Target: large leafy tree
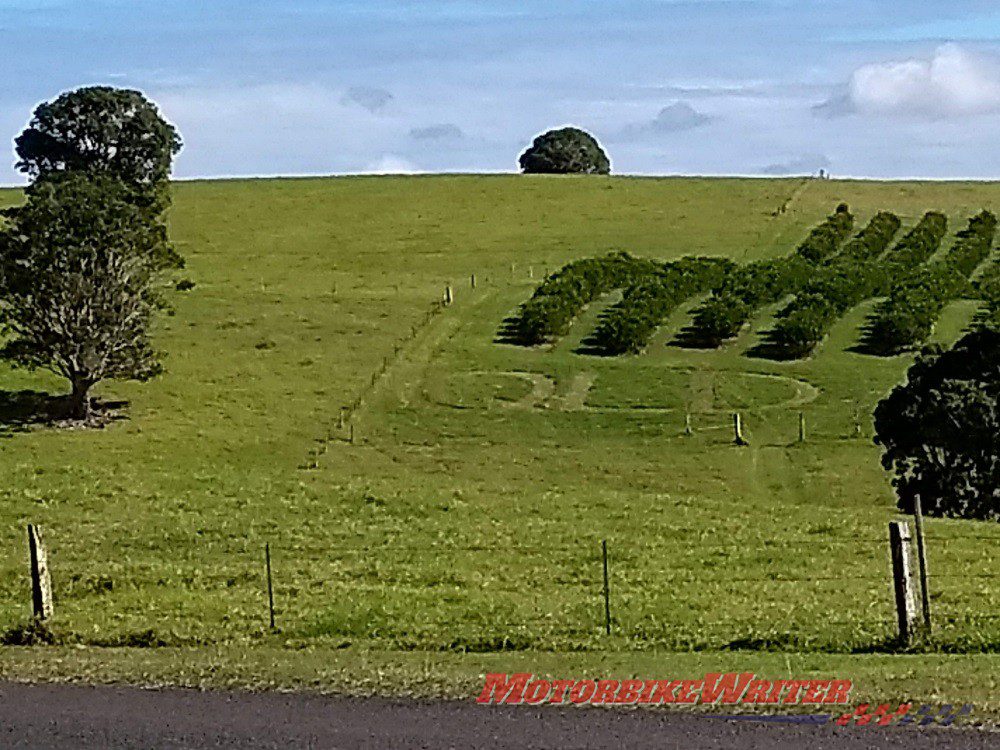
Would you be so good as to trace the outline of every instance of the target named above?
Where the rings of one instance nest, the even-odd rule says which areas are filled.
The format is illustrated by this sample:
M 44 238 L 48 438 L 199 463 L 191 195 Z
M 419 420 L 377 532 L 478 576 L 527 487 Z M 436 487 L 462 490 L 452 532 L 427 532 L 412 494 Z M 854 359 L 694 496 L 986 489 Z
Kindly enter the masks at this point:
M 40 104 L 35 110 L 27 128 L 16 138 L 17 168 L 35 182 L 64 172 L 81 172 L 114 177 L 133 190 L 138 202 L 165 204 L 166 186 L 173 158 L 181 148 L 181 140 L 175 128 L 161 116 L 156 106 L 139 91 L 103 86 L 91 86 L 64 93 L 52 101 Z
M 931 515 L 981 519 L 1000 520 L 1000 331 L 982 327 L 966 335 L 949 350 L 927 348 L 909 369 L 906 383 L 897 387 L 877 407 L 875 413 L 876 442 L 884 446 L 883 466 L 894 471 L 899 509 L 912 513 L 914 496 L 919 493 L 923 511 Z
M 106 378 L 146 380 L 161 371 L 160 363 L 147 334 L 152 315 L 161 304 L 156 291 L 157 276 L 172 263 L 165 228 L 151 208 L 137 205 L 131 187 L 110 176 L 71 172 L 35 183 L 24 205 L 13 213 L 0 235 L 0 330 L 7 339 L 0 356 L 26 368 L 45 368 L 71 381 L 70 417 L 86 420 L 90 413 L 90 389 Z
M 595 138 L 585 131 L 572 127 L 566 127 L 561 129 L 551 130 L 535 138 L 531 146 L 520 156 L 519 163 L 523 172 L 545 174 L 609 174 L 611 165 L 606 153 Z

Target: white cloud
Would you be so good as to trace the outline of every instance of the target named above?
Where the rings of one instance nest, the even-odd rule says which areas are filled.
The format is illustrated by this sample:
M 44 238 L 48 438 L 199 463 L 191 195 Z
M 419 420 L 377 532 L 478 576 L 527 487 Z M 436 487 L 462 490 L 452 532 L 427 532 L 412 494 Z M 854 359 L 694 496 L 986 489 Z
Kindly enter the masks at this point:
M 651 129 L 660 132 L 673 132 L 691 129 L 707 123 L 711 118 L 695 109 L 690 105 L 684 102 L 677 102 L 662 109 L 651 123 Z
M 852 75 L 845 92 L 814 108 L 816 114 L 834 116 L 855 112 L 866 114 L 912 115 L 940 118 L 1000 112 L 1000 64 L 996 60 L 972 53 L 955 44 L 940 46 L 929 59 L 912 59 L 871 64 L 860 67 Z
M 613 136 L 611 140 L 640 140 L 659 135 L 677 133 L 692 130 L 710 122 L 713 118 L 697 110 L 686 102 L 679 101 L 662 108 L 652 120 L 626 125 L 617 136 Z
M 182 177 L 209 175 L 234 175 L 255 174 L 261 164 L 267 164 L 267 173 L 302 174 L 358 171 L 380 154 L 393 152 L 399 139 L 398 126 L 393 120 L 358 107 L 342 105 L 343 90 L 312 84 L 269 84 L 260 86 L 203 88 L 195 87 L 168 88 L 151 93 L 164 115 L 177 126 L 186 145 L 178 158 L 176 174 Z
M 412 162 L 407 159 L 394 154 L 384 154 L 382 157 L 368 165 L 364 170 L 365 173 L 378 174 L 411 174 L 420 172 L 420 169 Z

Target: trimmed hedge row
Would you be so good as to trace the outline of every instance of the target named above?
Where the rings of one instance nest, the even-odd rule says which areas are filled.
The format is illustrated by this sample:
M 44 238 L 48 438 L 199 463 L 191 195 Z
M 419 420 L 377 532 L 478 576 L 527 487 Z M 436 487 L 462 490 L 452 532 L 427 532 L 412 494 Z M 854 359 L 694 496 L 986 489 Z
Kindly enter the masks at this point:
M 613 355 L 641 352 L 658 328 L 677 306 L 692 296 L 703 292 L 720 284 L 725 276 L 736 268 L 735 264 L 726 259 L 702 257 L 687 257 L 678 261 L 666 263 L 661 271 L 626 288 L 622 301 L 609 310 L 592 335 L 591 342 L 595 348 L 606 354 Z
M 853 229 L 854 219 L 846 204 L 841 204 L 823 223 L 813 229 L 810 234 L 790 257 L 755 262 L 739 267 L 727 276 L 695 314 L 692 327 L 692 338 L 704 344 L 718 347 L 724 340 L 735 336 L 756 309 L 777 301 L 801 287 L 815 271 L 816 265 L 834 254 Z
M 571 262 L 547 278 L 539 285 L 531 298 L 521 306 L 515 318 L 508 326 L 509 336 L 518 343 L 528 346 L 540 344 L 566 334 L 574 318 L 590 303 L 607 292 L 628 285 L 638 278 L 654 274 L 662 269 L 662 264 L 648 260 L 635 258 L 622 251 L 601 257 L 583 259 Z
M 976 322 L 979 327 L 991 328 L 1000 331 L 1000 258 L 990 264 L 974 284 L 974 289 L 984 301 L 984 306 L 978 311 Z
M 940 314 L 949 301 L 971 291 L 969 275 L 990 255 L 998 221 L 991 212 L 984 210 L 971 219 L 967 228 L 958 233 L 956 242 L 943 260 L 926 265 L 907 275 L 892 288 L 887 299 L 880 304 L 876 311 L 867 336 L 867 343 L 870 348 L 881 353 L 893 353 L 922 342 L 929 336 Z
M 799 293 L 778 315 L 778 319 L 768 338 L 769 347 L 783 358 L 799 358 L 808 355 L 825 336 L 840 316 L 863 300 L 884 292 L 888 277 L 884 265 L 877 262 L 900 228 L 901 222 L 897 216 L 888 212 L 879 212 L 860 233 L 824 265 L 819 275 L 807 282 Z

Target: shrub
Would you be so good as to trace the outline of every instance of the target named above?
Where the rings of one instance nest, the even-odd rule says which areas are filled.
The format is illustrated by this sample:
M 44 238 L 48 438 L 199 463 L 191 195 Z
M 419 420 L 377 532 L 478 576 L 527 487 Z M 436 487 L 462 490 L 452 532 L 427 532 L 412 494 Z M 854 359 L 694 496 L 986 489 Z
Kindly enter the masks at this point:
M 780 312 L 775 326 L 768 336 L 770 347 L 783 357 L 798 358 L 808 355 L 825 336 L 842 314 L 863 300 L 873 296 L 886 285 L 886 274 L 877 259 L 885 250 L 902 224 L 896 215 L 886 212 L 879 212 L 860 233 L 827 262 L 813 279 L 807 282 L 797 296 Z
M 643 278 L 626 289 L 621 302 L 610 309 L 592 336 L 595 347 L 607 354 L 637 353 L 644 348 L 662 323 L 678 305 L 695 294 L 705 291 L 721 282 L 722 278 L 735 267 L 731 262 L 723 259 L 688 257 L 675 262 L 666 263 L 660 272 Z
M 981 328 L 965 336 L 948 352 L 936 347 L 926 348 L 909 369 L 906 383 L 895 388 L 889 396 L 879 403 L 875 411 L 876 443 L 884 446 L 882 465 L 893 472 L 899 510 L 912 513 L 914 496 L 919 493 L 923 512 L 929 515 L 979 519 L 1000 520 L 1000 462 L 997 450 L 997 438 L 1000 428 L 1000 331 Z
M 927 265 L 907 274 L 891 288 L 888 298 L 877 308 L 869 329 L 867 341 L 870 348 L 881 353 L 893 353 L 922 342 L 931 334 L 935 323 L 948 302 L 970 290 L 968 276 L 991 252 L 997 221 L 992 213 L 984 211 L 969 220 L 968 228 L 958 234 L 956 242 L 943 260 Z
M 513 339 L 524 346 L 537 345 L 566 334 L 574 318 L 591 302 L 614 289 L 624 287 L 636 278 L 658 272 L 663 266 L 653 261 L 637 259 L 625 253 L 612 253 L 602 257 L 573 261 L 545 279 L 537 288 L 531 299 L 522 305 L 510 327 Z
M 790 257 L 756 262 L 733 270 L 713 292 L 713 296 L 696 311 L 693 322 L 693 338 L 706 345 L 716 346 L 735 335 L 755 311 L 799 289 L 815 271 L 816 264 L 831 256 L 853 230 L 853 217 L 845 203 L 841 204 L 823 223 L 813 229 Z

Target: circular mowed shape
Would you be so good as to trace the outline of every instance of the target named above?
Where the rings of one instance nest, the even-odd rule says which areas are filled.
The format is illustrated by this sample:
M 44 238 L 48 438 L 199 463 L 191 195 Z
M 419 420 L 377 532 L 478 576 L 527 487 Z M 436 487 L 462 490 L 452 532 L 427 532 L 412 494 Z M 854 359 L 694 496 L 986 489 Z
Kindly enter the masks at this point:
M 536 381 L 544 380 L 544 376 L 517 372 L 490 372 L 474 371 L 456 373 L 430 378 L 425 387 L 425 393 L 430 401 L 439 405 L 457 408 L 477 408 L 482 409 L 517 404 L 529 398 L 536 389 Z
M 785 376 L 760 373 L 653 368 L 631 368 L 627 370 L 603 372 L 598 376 L 586 400 L 587 407 L 599 409 L 664 410 L 688 410 L 698 412 L 723 412 L 742 409 L 755 409 L 802 405 L 814 399 L 817 393 L 816 389 L 807 383 Z
M 703 413 L 801 406 L 814 400 L 819 391 L 808 383 L 778 374 L 738 372 L 717 372 L 657 367 L 633 367 L 599 373 L 584 370 L 571 374 L 564 383 L 544 373 L 521 371 L 478 371 L 446 373 L 428 379 L 423 390 L 428 400 L 439 405 L 456 408 L 483 409 L 501 407 L 564 411 L 693 411 Z

